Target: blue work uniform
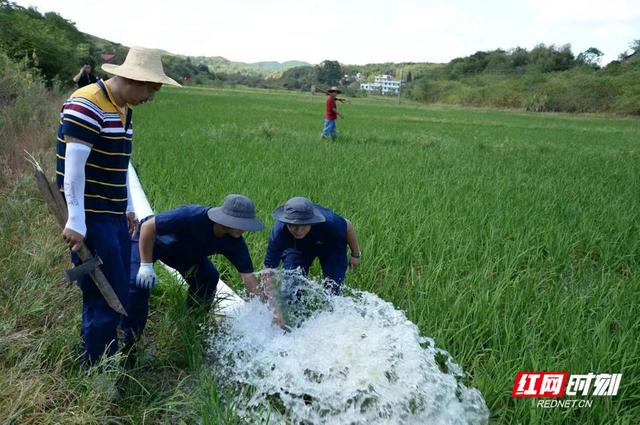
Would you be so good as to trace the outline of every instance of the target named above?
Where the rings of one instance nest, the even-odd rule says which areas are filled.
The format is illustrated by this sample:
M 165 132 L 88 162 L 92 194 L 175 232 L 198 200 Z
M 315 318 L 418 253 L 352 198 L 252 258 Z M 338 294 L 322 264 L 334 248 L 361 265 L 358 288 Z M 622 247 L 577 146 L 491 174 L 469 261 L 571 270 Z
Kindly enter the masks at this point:
M 207 217 L 208 206 L 186 205 L 155 215 L 156 235 L 153 252 L 153 261 L 159 260 L 178 271 L 188 284 L 188 304 L 195 302 L 211 302 L 215 294 L 220 274 L 208 257 L 215 254 L 222 254 L 231 262 L 240 273 L 250 273 L 254 271 L 248 248 L 243 238 L 237 238 L 227 235 L 220 237 L 215 236 L 213 229 L 214 222 Z M 146 324 L 148 313 L 149 289 L 137 287 L 135 282 L 140 263 L 139 244 L 139 233 L 132 238 L 131 257 L 131 272 L 130 277 L 128 318 L 124 318 L 125 344 L 130 347 L 137 336 L 141 335 Z
M 94 255 L 99 255 L 103 262 L 101 269 L 123 306 L 127 306 L 130 264 L 130 239 L 126 217 L 127 197 L 127 172 L 132 146 L 132 110 L 128 108 L 122 113 L 117 106 L 109 89 L 101 80 L 75 91 L 60 110 L 60 123 L 57 135 L 56 151 L 57 163 L 56 169 L 57 185 L 63 191 L 66 154 L 66 137 L 76 138 L 91 145 L 91 151 L 85 166 L 85 179 L 84 200 L 87 246 Z M 82 293 L 82 334 L 84 346 L 84 361 L 89 364 L 95 364 L 103 354 L 112 355 L 118 350 L 117 329 L 122 317 L 107 304 L 90 276 L 86 275 L 77 280 Z M 72 252 L 71 259 L 77 266 L 80 262 L 78 256 Z
M 271 231 L 267 251 L 264 262 L 265 266 L 269 268 L 277 268 L 282 260 L 285 270 L 291 270 L 300 267 L 304 274 L 308 274 L 309 269 L 315 258 L 319 259 L 325 280 L 325 289 L 334 294 L 339 294 L 344 280 L 348 264 L 346 252 L 347 242 L 347 223 L 345 219 L 328 209 L 316 204 L 317 209 L 325 218 L 325 222 L 312 224 L 309 232 L 303 239 L 295 239 L 288 230 L 285 223 L 277 221 Z

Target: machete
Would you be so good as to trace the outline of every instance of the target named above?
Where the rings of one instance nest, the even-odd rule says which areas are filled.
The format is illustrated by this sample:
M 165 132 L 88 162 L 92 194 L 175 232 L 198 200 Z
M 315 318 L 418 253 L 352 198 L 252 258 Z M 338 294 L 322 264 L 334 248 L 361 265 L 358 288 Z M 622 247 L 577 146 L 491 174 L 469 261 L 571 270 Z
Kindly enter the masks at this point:
M 103 273 L 99 266 L 102 262 L 100 258 L 91 254 L 85 243 L 83 243 L 77 254 L 80 259 L 82 264 L 65 272 L 67 280 L 74 280 L 88 273 L 96 284 L 96 286 L 110 307 L 115 311 L 127 317 L 127 313 L 114 290 Z M 35 178 L 38 186 L 50 211 L 51 211 L 60 226 L 64 229 L 67 218 L 67 208 L 65 199 L 57 186 L 54 182 L 49 182 L 41 166 L 33 156 L 25 151 L 28 156 L 27 160 L 33 165 Z

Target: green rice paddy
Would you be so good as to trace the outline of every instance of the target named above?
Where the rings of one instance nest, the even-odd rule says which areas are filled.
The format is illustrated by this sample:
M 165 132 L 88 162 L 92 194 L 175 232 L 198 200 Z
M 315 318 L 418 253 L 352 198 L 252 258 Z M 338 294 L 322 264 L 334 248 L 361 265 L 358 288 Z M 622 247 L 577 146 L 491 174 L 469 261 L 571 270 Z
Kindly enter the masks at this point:
M 375 293 L 404 311 L 425 336 L 431 336 L 466 370 L 468 384 L 481 390 L 490 410 L 492 423 L 552 424 L 571 423 L 637 423 L 640 413 L 640 120 L 605 117 L 522 113 L 411 104 L 379 99 L 357 99 L 339 108 L 346 118 L 338 121 L 339 140 L 320 140 L 325 97 L 275 91 L 183 88 L 163 90 L 154 102 L 136 110 L 133 160 L 154 210 L 163 211 L 185 203 L 219 205 L 228 193 L 242 193 L 255 200 L 260 218 L 270 227 L 272 210 L 293 196 L 305 196 L 352 220 L 363 251 L 361 267 L 347 276 L 347 285 Z M 543 409 L 530 400 L 510 397 L 517 371 L 567 371 L 571 374 L 623 373 L 619 395 L 612 397 L 585 397 L 593 401 L 591 408 Z M 256 268 L 262 264 L 269 234 L 265 231 L 246 236 Z M 239 277 L 225 259 L 215 258 L 226 282 L 239 289 Z

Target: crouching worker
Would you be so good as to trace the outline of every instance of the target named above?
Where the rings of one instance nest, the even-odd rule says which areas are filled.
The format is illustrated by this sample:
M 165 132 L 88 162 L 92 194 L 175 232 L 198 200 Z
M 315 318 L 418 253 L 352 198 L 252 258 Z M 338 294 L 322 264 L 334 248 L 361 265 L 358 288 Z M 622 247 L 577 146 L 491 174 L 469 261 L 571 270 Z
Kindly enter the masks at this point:
M 242 236 L 244 231 L 259 231 L 265 227 L 256 217 L 254 202 L 246 196 L 233 194 L 226 197 L 222 207 L 212 208 L 207 206 L 187 205 L 149 217 L 142 221 L 139 233 L 139 250 L 132 249 L 132 276 L 129 293 L 129 317 L 124 319 L 125 343 L 129 350 L 142 334 L 147 320 L 150 289 L 156 286 L 157 278 L 152 265 L 157 259 L 177 270 L 189 285 L 187 302 L 190 307 L 200 306 L 207 309 L 213 300 L 220 274 L 208 257 L 214 254 L 222 254 L 235 266 L 250 294 L 258 295 L 258 280 L 253 274 L 253 267 L 248 248 Z
M 264 262 L 266 268 L 277 268 L 282 260 L 285 270 L 292 270 L 300 267 L 304 275 L 308 274 L 309 269 L 315 258 L 318 258 L 323 272 L 325 291 L 336 296 L 341 294 L 347 268 L 354 269 L 360 264 L 361 252 L 354 228 L 351 222 L 328 209 L 316 204 L 303 197 L 295 197 L 290 199 L 282 206 L 276 209 L 272 214 L 277 220 L 271 231 L 267 251 Z M 348 260 L 346 249 L 348 244 L 351 252 Z

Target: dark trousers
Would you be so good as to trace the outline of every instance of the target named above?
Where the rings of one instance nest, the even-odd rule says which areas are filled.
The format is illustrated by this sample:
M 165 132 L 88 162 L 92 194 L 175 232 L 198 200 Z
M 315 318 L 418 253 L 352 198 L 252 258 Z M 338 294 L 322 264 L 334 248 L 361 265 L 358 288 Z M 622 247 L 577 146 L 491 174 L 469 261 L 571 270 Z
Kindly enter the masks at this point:
M 183 259 L 178 255 L 170 256 L 164 255 L 153 260 L 159 260 L 178 271 L 189 285 L 187 303 L 191 307 L 202 305 L 206 307 L 211 303 L 215 295 L 220 273 L 206 256 L 196 262 Z M 136 286 L 136 277 L 140 265 L 139 244 L 139 233 L 132 238 L 131 249 L 131 270 L 129 286 L 129 295 L 128 299 L 129 305 L 127 309 L 128 317 L 123 319 L 123 328 L 125 332 L 125 346 L 130 349 L 143 333 L 148 317 L 149 299 L 150 291 Z
M 130 239 L 126 216 L 95 218 L 88 214 L 86 221 L 87 229 L 86 239 L 88 247 L 93 254 L 100 256 L 103 262 L 101 269 L 124 307 L 128 305 L 128 295 L 130 260 Z M 83 302 L 82 309 L 82 334 L 85 353 L 83 358 L 87 364 L 95 364 L 103 354 L 112 355 L 118 351 L 117 330 L 122 316 L 109 306 L 90 276 L 86 275 L 77 280 L 82 293 Z M 72 260 L 77 266 L 80 262 L 76 254 L 71 254 Z
M 303 251 L 292 248 L 285 250 L 283 254 L 283 265 L 285 270 L 291 270 L 300 267 L 306 276 L 315 258 L 319 259 L 324 278 L 325 278 L 324 284 L 326 291 L 334 295 L 340 295 L 342 292 L 342 286 L 344 281 L 348 263 L 346 252 L 346 246 L 338 246 L 334 247 L 326 247 L 313 251 Z

